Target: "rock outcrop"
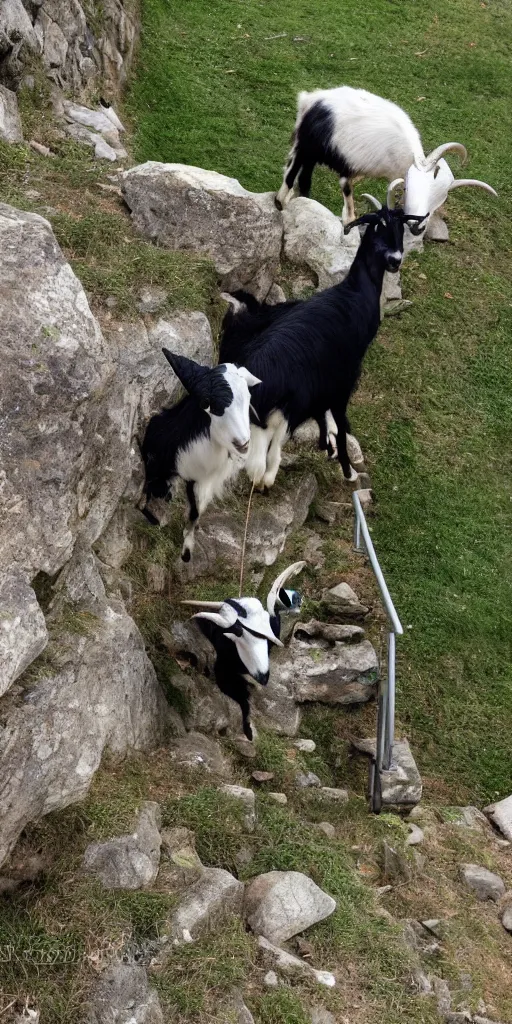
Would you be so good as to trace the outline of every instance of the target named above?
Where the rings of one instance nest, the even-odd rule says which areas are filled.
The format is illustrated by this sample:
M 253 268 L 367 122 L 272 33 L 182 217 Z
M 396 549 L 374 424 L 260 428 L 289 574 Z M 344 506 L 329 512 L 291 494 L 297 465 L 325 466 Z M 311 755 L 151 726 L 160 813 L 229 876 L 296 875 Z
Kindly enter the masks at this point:
M 345 237 L 340 219 L 319 203 L 308 198 L 296 197 L 283 210 L 284 240 L 284 253 L 291 263 L 301 267 L 307 266 L 314 274 L 320 289 L 325 289 L 344 280 L 356 254 L 360 239 L 359 233 L 356 228 Z
M 265 298 L 273 283 L 280 257 L 282 237 L 282 219 L 275 207 L 273 193 L 250 193 L 237 180 L 215 172 L 181 164 L 166 164 L 150 161 L 124 172 L 122 190 L 137 229 L 156 243 L 175 250 L 190 250 L 210 256 L 221 279 L 222 290 L 232 291 L 247 286 L 261 299 Z
M 118 95 L 126 80 L 134 55 L 139 28 L 136 6 L 121 0 L 102 0 L 101 17 L 93 16 L 92 5 L 82 4 L 77 0 L 3 0 L 0 9 L 0 79 L 11 87 L 18 87 L 35 55 L 39 58 L 48 77 L 55 85 L 76 97 L 82 99 L 101 90 L 109 98 Z

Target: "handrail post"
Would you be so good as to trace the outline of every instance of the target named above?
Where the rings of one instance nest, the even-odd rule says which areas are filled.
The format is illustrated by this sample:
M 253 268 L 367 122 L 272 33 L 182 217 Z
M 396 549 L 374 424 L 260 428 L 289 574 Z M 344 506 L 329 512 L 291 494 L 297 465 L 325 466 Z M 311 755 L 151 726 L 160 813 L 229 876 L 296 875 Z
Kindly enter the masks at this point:
M 388 645 L 387 700 L 388 707 L 386 719 L 385 741 L 383 766 L 385 770 L 391 769 L 394 739 L 395 699 L 395 656 L 396 648 L 395 643 L 396 639 L 394 631 L 390 631 L 388 637 Z

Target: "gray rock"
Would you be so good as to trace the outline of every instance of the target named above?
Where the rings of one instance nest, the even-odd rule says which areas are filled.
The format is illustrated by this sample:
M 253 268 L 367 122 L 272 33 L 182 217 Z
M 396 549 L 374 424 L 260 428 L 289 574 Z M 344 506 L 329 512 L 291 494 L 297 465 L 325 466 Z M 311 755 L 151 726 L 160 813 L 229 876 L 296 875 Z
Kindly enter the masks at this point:
M 220 744 L 211 738 L 198 733 L 190 732 L 184 737 L 177 740 L 171 749 L 170 756 L 178 763 L 191 768 L 200 768 L 207 772 L 226 777 L 230 775 L 231 769 L 224 757 Z
M 258 725 L 280 735 L 295 736 L 300 728 L 302 713 L 295 701 L 294 695 L 290 688 L 279 680 L 279 671 L 275 666 L 273 657 L 270 663 L 270 680 L 266 687 L 258 687 L 253 690 L 251 701 L 253 721 Z
M 348 791 L 349 790 L 331 787 L 321 787 L 319 791 L 319 796 L 331 802 L 340 803 L 347 803 L 349 799 L 349 795 Z
M 347 583 L 343 582 L 334 587 L 324 591 L 322 595 L 322 601 L 329 612 L 351 619 L 361 619 L 365 617 L 368 612 L 368 608 L 361 603 L 352 588 Z
M 284 252 L 290 262 L 302 268 L 306 265 L 317 277 L 319 289 L 327 288 L 343 280 L 346 276 L 356 254 L 360 238 L 358 231 L 352 231 L 348 236 L 344 236 L 342 222 L 329 210 L 314 200 L 302 197 L 292 199 L 283 212 L 284 238 Z
M 0 795 L 0 865 L 7 856 L 27 823 L 84 797 L 106 748 L 120 754 L 132 748 L 148 749 L 162 743 L 167 720 L 167 707 L 138 629 L 121 602 L 102 596 L 88 617 L 86 632 L 67 633 L 62 628 L 58 652 L 62 665 L 44 676 L 5 712 L 0 735 L 0 770 L 4 783 Z M 79 608 L 70 612 L 76 616 L 82 614 Z
M 271 958 L 278 968 L 285 974 L 300 974 L 312 977 L 319 983 L 328 987 L 333 987 L 336 983 L 335 976 L 329 972 L 314 969 L 309 963 L 278 947 L 260 935 L 258 939 L 258 946 L 268 960 Z
M 84 869 L 95 876 L 106 888 L 121 889 L 137 889 L 149 886 L 155 881 L 159 869 L 161 841 L 159 830 L 161 819 L 159 804 L 152 802 L 145 802 L 142 806 L 133 833 L 106 842 L 89 844 L 85 852 L 83 862 Z
M 317 775 L 312 772 L 297 772 L 295 775 L 295 786 L 299 789 L 304 789 L 314 787 L 321 787 L 321 781 Z
M 0 85 L 0 139 L 9 143 L 19 143 L 23 142 L 22 126 L 19 112 L 16 94 L 2 85 Z
M 475 831 L 484 832 L 489 832 L 489 825 L 485 815 L 481 810 L 474 806 L 469 805 L 460 807 L 450 807 L 441 812 L 444 819 L 451 825 L 455 825 Z
M 276 944 L 284 941 L 331 915 L 337 906 L 335 900 L 324 892 L 310 879 L 301 873 L 289 871 L 282 872 L 273 871 L 256 878 L 248 885 L 245 896 L 244 913 L 251 930 Z
M 259 785 L 272 781 L 274 778 L 274 773 L 267 771 L 254 771 L 250 777 Z
M 263 979 L 263 982 L 266 987 L 273 988 L 278 987 L 279 981 L 276 973 L 273 970 L 266 972 L 266 973 Z
M 293 746 L 300 751 L 306 753 L 313 753 L 316 749 L 316 745 L 314 741 L 310 739 L 304 739 L 300 738 L 295 741 L 294 742 Z
M 86 1024 L 164 1024 L 164 1018 L 157 992 L 150 985 L 145 968 L 136 964 L 116 963 L 103 972 L 95 983 L 87 1001 Z
M 275 792 L 269 792 L 267 795 L 273 802 L 278 804 L 284 806 L 288 803 L 288 799 L 285 793 Z
M 126 171 L 122 179 L 122 190 L 137 230 L 157 243 L 175 250 L 185 250 L 202 253 L 212 259 L 221 278 L 221 290 L 232 291 L 249 285 L 257 298 L 265 298 L 272 284 L 279 264 L 282 235 L 282 219 L 275 207 L 273 193 L 253 194 L 244 189 L 237 180 L 214 172 L 184 165 L 149 162 Z
M 512 841 L 512 794 L 500 801 L 485 808 L 484 812 L 505 837 L 507 840 Z
M 437 1009 L 440 1016 L 444 1016 L 450 1012 L 452 1000 L 448 984 L 444 979 L 437 977 L 433 977 L 433 986 L 437 1004 Z
M 154 285 L 150 286 L 145 286 L 141 291 L 139 295 L 138 310 L 143 313 L 153 313 L 157 311 L 167 302 L 167 292 L 164 288 Z
M 422 794 L 422 780 L 407 740 L 403 739 L 394 741 L 392 756 L 392 767 L 387 771 L 382 771 L 381 778 L 382 802 L 388 808 L 397 808 L 401 810 L 407 810 L 410 814 L 413 807 L 420 802 Z M 354 738 L 351 745 L 362 754 L 372 757 L 376 756 L 376 738 L 358 739 Z
M 0 696 L 6 692 L 12 684 L 41 652 L 47 644 L 48 636 L 45 620 L 34 593 L 23 573 L 16 570 L 0 574 Z
M 331 643 L 320 639 L 307 642 L 294 635 L 287 648 L 278 650 L 273 657 L 271 667 L 271 677 L 273 681 L 285 686 L 297 702 L 317 702 L 335 704 L 364 703 L 373 696 L 379 671 L 377 655 L 371 643 L 365 640 L 352 646 L 338 641 Z
M 412 980 L 414 988 L 422 995 L 428 996 L 432 994 L 433 989 L 432 984 L 428 976 L 419 968 L 415 968 L 412 973 Z
M 311 1024 L 336 1024 L 336 1020 L 333 1014 L 324 1008 L 322 1007 L 313 1007 L 311 1010 Z
M 313 474 L 307 472 L 302 478 L 283 481 L 281 494 L 271 499 L 258 495 L 253 496 L 252 508 L 247 535 L 246 564 L 269 566 L 273 564 L 284 549 L 289 535 L 304 524 L 317 490 L 317 483 Z M 226 563 L 234 568 L 239 568 L 243 541 L 244 525 L 242 518 L 235 520 L 231 512 L 209 508 L 201 519 L 201 523 L 196 532 L 196 542 L 193 560 L 185 565 L 181 562 L 179 568 L 185 579 L 191 580 L 215 569 L 218 562 Z
M 512 904 L 505 907 L 501 915 L 501 922 L 505 930 L 512 933 Z
M 220 787 L 221 792 L 236 800 L 241 802 L 245 810 L 244 821 L 246 829 L 251 832 L 255 830 L 256 816 L 255 794 L 250 788 L 246 788 L 239 785 L 233 785 L 225 784 Z
M 182 713 L 182 718 L 187 729 L 196 732 L 210 734 L 228 733 L 234 736 L 241 732 L 242 727 L 240 709 L 236 703 L 221 693 L 214 681 L 196 673 L 175 672 L 172 677 L 172 686 L 184 696 L 186 708 Z M 174 623 L 172 629 L 178 634 L 181 623 Z M 194 623 L 191 627 L 191 634 L 200 633 Z M 178 651 L 190 651 L 191 643 L 186 648 L 178 647 Z
M 188 889 L 183 900 L 176 910 L 172 912 L 163 929 L 164 938 L 172 940 L 175 945 L 196 940 L 200 935 L 217 927 L 227 918 L 239 915 L 242 911 L 244 888 L 243 884 L 226 870 L 213 868 L 205 868 L 201 878 Z
M 406 840 L 406 845 L 410 846 L 414 846 L 419 844 L 424 841 L 424 833 L 421 828 L 420 828 L 414 824 L 409 824 L 409 834 Z
M 306 623 L 300 622 L 296 624 L 294 631 L 294 635 L 297 640 L 308 642 L 313 639 L 325 640 L 329 644 L 337 641 L 345 643 L 359 643 L 364 637 L 364 631 L 362 627 L 350 624 L 339 624 L 327 623 L 316 620 L 311 620 Z
M 371 488 L 362 488 L 357 490 L 359 499 L 364 511 L 372 504 L 373 498 L 373 494 Z
M 425 233 L 425 237 L 431 240 L 441 242 L 445 242 L 449 241 L 449 230 L 445 221 L 439 213 L 435 212 L 430 218 Z
M 181 887 L 195 883 L 204 872 L 204 868 L 196 851 L 194 833 L 183 827 L 164 828 L 161 832 L 161 850 L 169 865 L 166 875 L 166 880 L 169 884 Z
M 327 837 L 331 839 L 335 838 L 336 834 L 336 829 L 331 823 L 327 822 L 319 822 L 318 827 Z
M 476 896 L 481 901 L 491 900 L 497 902 L 505 892 L 505 886 L 503 881 L 498 875 L 479 865 L 469 863 L 465 863 L 460 866 L 461 877 L 465 884 Z
M 411 868 L 406 856 L 385 841 L 382 844 L 382 871 L 385 882 L 394 883 L 398 881 L 410 881 L 412 876 Z
M 255 1024 L 253 1016 L 246 1005 L 240 992 L 235 992 L 232 995 L 228 1005 L 229 1019 L 229 1024 Z
M 270 289 L 266 297 L 266 303 L 270 305 L 276 305 L 285 302 L 287 299 L 285 292 L 283 290 L 278 284 L 274 283 Z

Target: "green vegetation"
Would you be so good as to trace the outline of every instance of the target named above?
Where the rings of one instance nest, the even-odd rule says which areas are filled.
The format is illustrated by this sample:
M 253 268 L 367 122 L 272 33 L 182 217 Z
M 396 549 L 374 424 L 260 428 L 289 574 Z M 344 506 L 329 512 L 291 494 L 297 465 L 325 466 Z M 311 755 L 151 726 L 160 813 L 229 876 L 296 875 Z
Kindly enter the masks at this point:
M 447 204 L 452 243 L 409 258 L 404 273 L 404 295 L 415 302 L 406 313 L 386 321 L 368 360 L 351 418 L 370 465 L 378 512 L 373 528 L 379 554 L 407 632 L 399 647 L 399 717 L 432 788 L 454 799 L 491 799 L 510 790 L 510 715 L 512 684 L 510 673 L 510 428 L 512 423 L 510 269 L 510 217 L 512 206 L 508 169 L 512 155 L 508 40 L 512 21 L 509 3 L 456 0 L 452 3 L 375 0 L 363 9 L 355 0 L 292 4 L 251 0 L 191 0 L 177 11 L 167 0 L 144 0 L 143 38 L 138 71 L 128 102 L 136 127 L 135 158 L 183 161 L 237 176 L 250 190 L 276 189 L 294 120 L 297 90 L 345 83 L 367 87 L 403 104 L 420 128 L 427 148 L 454 138 L 466 143 L 471 158 L 467 174 L 489 180 L 499 191 L 498 203 L 476 190 L 456 191 Z M 340 198 L 335 175 L 317 170 L 312 195 L 339 212 Z

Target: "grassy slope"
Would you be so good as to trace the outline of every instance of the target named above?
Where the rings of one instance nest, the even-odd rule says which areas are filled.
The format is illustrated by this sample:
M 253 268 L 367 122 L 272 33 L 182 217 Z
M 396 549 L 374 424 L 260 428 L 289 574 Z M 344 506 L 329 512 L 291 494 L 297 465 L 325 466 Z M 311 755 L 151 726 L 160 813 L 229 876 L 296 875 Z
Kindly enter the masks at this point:
M 509 541 L 510 507 L 509 439 L 511 420 L 510 190 L 507 173 L 512 157 L 508 44 L 512 27 L 510 7 L 506 1 L 455 0 L 442 6 L 431 0 L 373 0 L 363 8 L 355 0 L 290 3 L 252 0 L 189 0 L 179 9 L 165 0 L 144 0 L 142 48 L 138 75 L 128 102 L 136 125 L 136 158 L 187 162 L 237 176 L 248 189 L 264 190 L 277 188 L 294 118 L 295 93 L 300 89 L 345 83 L 368 87 L 404 104 L 420 127 L 426 148 L 454 138 L 466 143 L 470 153 L 469 175 L 488 179 L 501 194 L 498 204 L 476 189 L 454 193 L 449 202 L 450 246 L 432 247 L 409 261 L 404 276 L 404 292 L 415 304 L 400 320 L 387 321 L 370 356 L 351 418 L 370 461 L 379 514 L 373 527 L 379 553 L 405 624 L 412 625 L 400 647 L 399 716 L 432 783 L 443 797 L 485 799 L 511 790 L 510 726 L 511 722 Z M 337 212 L 341 207 L 335 177 L 317 171 L 312 194 Z

